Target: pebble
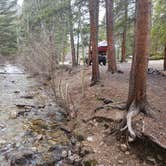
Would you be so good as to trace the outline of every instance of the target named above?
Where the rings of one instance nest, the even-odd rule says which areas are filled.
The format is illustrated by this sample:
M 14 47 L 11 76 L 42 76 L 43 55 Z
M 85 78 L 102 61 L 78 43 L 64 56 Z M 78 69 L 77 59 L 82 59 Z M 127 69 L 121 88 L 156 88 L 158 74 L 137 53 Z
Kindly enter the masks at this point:
M 15 111 L 11 113 L 9 118 L 12 119 L 16 119 L 17 117 L 17 112 Z
M 68 152 L 65 150 L 63 150 L 62 153 L 62 157 L 65 158 L 68 156 Z
M 125 152 L 126 155 L 130 155 L 130 152 L 128 151 Z
M 93 140 L 93 136 L 89 136 L 88 138 L 87 136 L 87 141 L 92 142 L 93 142 L 94 138 Z
M 68 158 L 70 159 L 70 160 L 74 162 L 74 161 L 77 162 L 78 162 L 82 159 L 78 156 L 80 155 L 74 154 Z
M 121 143 L 120 148 L 122 152 L 126 152 L 128 148 L 126 144 L 122 144 Z
M 124 161 L 122 160 L 118 160 L 119 165 L 120 164 L 124 164 Z
M 43 138 L 43 134 L 42 136 L 41 134 L 37 136 L 37 140 L 42 140 Z

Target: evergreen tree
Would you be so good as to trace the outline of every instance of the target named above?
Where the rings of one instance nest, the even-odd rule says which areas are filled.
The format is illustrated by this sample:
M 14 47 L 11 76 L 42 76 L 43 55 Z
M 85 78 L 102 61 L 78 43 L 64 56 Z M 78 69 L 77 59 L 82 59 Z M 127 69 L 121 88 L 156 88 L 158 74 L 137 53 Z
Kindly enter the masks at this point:
M 17 47 L 17 36 L 16 25 L 17 17 L 16 13 L 17 9 L 17 0 L 1 0 L 0 3 L 0 54 L 5 55 L 16 53 Z

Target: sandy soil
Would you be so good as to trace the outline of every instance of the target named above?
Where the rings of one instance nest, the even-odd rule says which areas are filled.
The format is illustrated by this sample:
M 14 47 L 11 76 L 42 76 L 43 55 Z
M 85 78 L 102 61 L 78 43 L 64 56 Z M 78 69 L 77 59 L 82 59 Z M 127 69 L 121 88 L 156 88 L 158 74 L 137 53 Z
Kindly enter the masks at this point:
M 130 67 L 131 63 L 118 64 L 118 67 L 125 73 L 121 74 L 116 74 L 112 75 L 106 71 L 106 67 L 101 66 L 100 69 L 101 80 L 99 84 L 95 86 L 91 87 L 89 86 L 90 82 L 91 71 L 91 67 L 87 68 L 88 67 L 84 68 L 84 85 L 82 78 L 82 73 L 83 67 L 75 69 L 71 72 L 64 73 L 63 77 L 63 81 L 69 84 L 70 92 L 76 108 L 78 109 L 77 118 L 73 121 L 68 123 L 74 123 L 75 128 L 74 132 L 84 137 L 84 141 L 82 142 L 82 146 L 89 150 L 90 154 L 86 156 L 85 161 L 90 160 L 93 162 L 97 161 L 97 165 L 108 166 L 117 166 L 121 165 L 128 166 L 135 166 L 166 165 L 165 154 L 165 150 L 163 151 L 159 148 L 145 141 L 144 139 L 135 143 L 130 144 L 129 145 L 124 135 L 118 138 L 114 136 L 109 134 L 111 129 L 115 127 L 116 123 L 112 122 L 112 120 L 117 120 L 123 116 L 124 112 L 110 108 L 106 109 L 102 109 L 96 113 L 93 111 L 98 107 L 103 106 L 103 102 L 101 98 L 111 99 L 114 103 L 119 102 L 126 102 L 128 92 L 129 76 Z M 144 127 L 144 135 L 154 139 L 161 143 L 164 147 L 166 144 L 166 125 L 165 121 L 166 117 L 165 111 L 166 101 L 166 77 L 156 74 L 149 74 L 148 79 L 147 92 L 148 100 L 156 114 L 156 120 L 151 119 L 143 116 L 138 117 L 139 122 L 143 122 L 142 126 Z M 148 67 L 154 68 L 161 70 L 163 61 L 151 61 Z M 82 93 L 82 89 L 84 89 L 85 96 L 83 98 Z M 92 120 L 86 120 L 92 118 Z

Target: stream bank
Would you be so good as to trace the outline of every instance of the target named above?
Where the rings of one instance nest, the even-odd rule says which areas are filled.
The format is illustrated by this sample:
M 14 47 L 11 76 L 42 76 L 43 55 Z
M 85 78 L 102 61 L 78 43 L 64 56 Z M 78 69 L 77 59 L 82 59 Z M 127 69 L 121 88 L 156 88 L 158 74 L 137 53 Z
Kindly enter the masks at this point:
M 0 136 L 0 166 L 44 166 L 77 165 L 80 163 L 81 159 L 78 153 L 80 153 L 79 145 L 76 138 L 72 134 L 61 127 L 66 125 L 65 111 L 54 102 L 49 96 L 42 85 L 36 81 L 33 77 L 26 73 L 22 68 L 15 65 L 8 63 L 4 63 L 6 64 L 0 65 Z

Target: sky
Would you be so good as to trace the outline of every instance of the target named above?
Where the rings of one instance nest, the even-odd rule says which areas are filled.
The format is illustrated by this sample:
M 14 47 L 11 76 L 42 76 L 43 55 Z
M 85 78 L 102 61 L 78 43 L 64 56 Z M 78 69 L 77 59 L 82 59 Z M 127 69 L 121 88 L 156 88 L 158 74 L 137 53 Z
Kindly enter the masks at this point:
M 24 0 L 18 0 L 17 4 L 18 3 L 21 7 Z

